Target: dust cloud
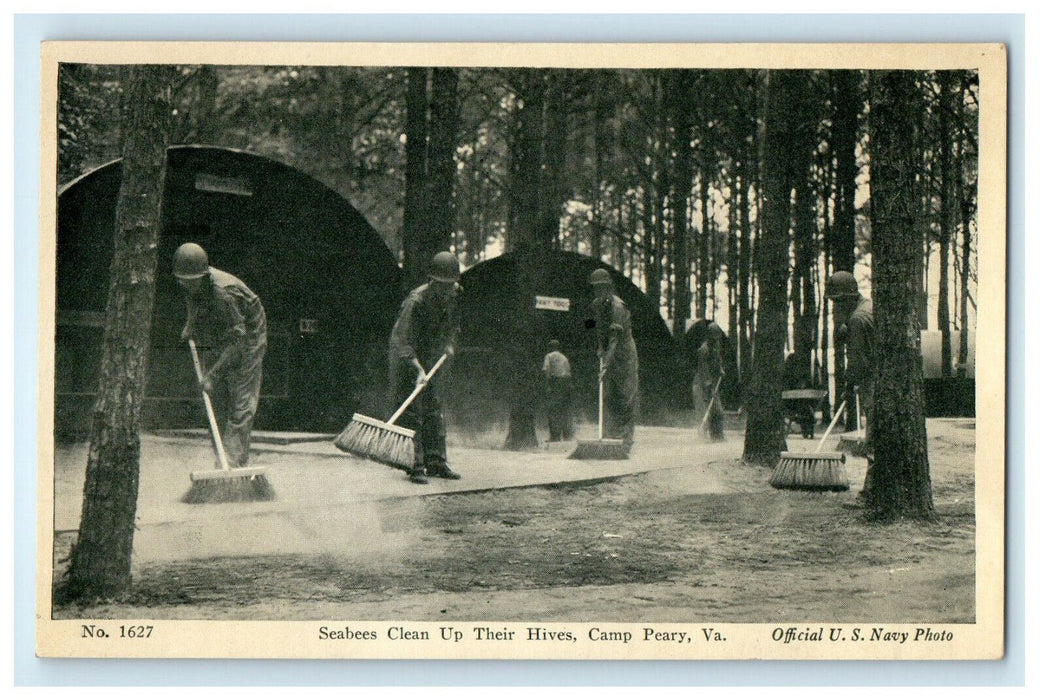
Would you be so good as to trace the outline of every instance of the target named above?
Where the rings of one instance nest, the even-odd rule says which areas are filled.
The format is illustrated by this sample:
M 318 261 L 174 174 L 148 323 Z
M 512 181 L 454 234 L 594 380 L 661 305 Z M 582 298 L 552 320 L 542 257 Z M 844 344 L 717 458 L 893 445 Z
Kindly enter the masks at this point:
M 321 555 L 343 560 L 373 563 L 388 563 L 405 557 L 422 537 L 421 529 L 425 516 L 425 503 L 416 498 L 339 504 L 331 506 L 313 501 L 290 501 L 290 494 L 281 494 L 280 508 L 245 513 L 241 504 L 230 504 L 233 508 L 219 504 L 196 506 L 198 516 L 195 520 L 151 524 L 141 528 L 135 535 L 135 561 L 142 565 L 185 560 L 196 560 L 224 557 L 300 555 Z

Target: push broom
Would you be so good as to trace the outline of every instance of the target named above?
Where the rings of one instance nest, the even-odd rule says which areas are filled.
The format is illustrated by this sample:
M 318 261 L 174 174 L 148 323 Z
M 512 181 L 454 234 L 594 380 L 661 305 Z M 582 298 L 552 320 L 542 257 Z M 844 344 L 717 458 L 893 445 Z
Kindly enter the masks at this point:
M 603 438 L 604 427 L 603 422 L 604 406 L 604 383 L 606 368 L 602 367 L 599 376 L 598 440 L 579 440 L 574 451 L 569 455 L 569 459 L 612 460 L 621 460 L 629 458 L 630 446 L 620 439 Z
M 866 428 L 862 428 L 860 401 L 860 393 L 855 391 L 855 403 L 857 418 L 857 429 L 851 433 L 847 433 L 840 436 L 839 442 L 836 448 L 839 451 L 848 453 L 853 456 L 858 457 L 867 456 L 866 441 Z
M 709 403 L 698 429 L 699 434 L 703 433 L 705 427 L 709 420 L 718 391 L 722 380 L 722 376 L 720 376 L 717 381 L 710 395 Z
M 844 468 L 845 454 L 838 452 L 819 452 L 825 443 L 845 409 L 845 402 L 839 408 L 822 438 L 813 453 L 784 452 L 780 456 L 780 460 L 770 478 L 769 484 L 775 488 L 814 491 L 844 491 L 849 489 L 849 480 Z
M 425 387 L 448 357 L 444 353 L 425 376 L 423 383 L 417 385 L 414 390 L 390 418 L 385 422 L 356 413 L 346 428 L 334 441 L 335 446 L 345 452 L 405 470 L 412 469 L 414 462 L 414 443 L 415 431 L 394 424 Z
M 206 391 L 201 391 L 205 407 L 214 448 L 220 467 L 215 469 L 190 474 L 191 486 L 188 492 L 183 496 L 182 501 L 190 504 L 254 501 L 267 501 L 275 499 L 275 493 L 265 475 L 265 469 L 260 467 L 230 468 L 209 395 Z M 188 341 L 197 378 L 201 385 L 204 376 L 202 367 L 194 340 L 190 338 Z

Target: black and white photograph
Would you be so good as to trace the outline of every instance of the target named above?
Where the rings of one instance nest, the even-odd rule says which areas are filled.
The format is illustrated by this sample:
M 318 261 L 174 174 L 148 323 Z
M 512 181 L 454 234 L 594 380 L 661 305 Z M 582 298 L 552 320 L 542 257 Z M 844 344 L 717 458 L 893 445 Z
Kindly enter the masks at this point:
M 651 659 L 996 659 L 1003 655 L 1006 337 L 1006 47 L 1002 45 L 390 44 L 47 42 L 42 47 L 37 653 L 42 656 L 181 657 Z

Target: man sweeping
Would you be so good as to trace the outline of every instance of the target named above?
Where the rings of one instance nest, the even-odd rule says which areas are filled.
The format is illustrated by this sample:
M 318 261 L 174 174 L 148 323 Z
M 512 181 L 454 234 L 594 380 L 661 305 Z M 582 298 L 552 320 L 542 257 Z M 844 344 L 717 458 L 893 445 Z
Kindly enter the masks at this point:
M 850 272 L 842 271 L 832 274 L 826 286 L 826 295 L 833 303 L 833 312 L 837 328 L 845 326 L 846 357 L 847 361 L 845 378 L 848 385 L 857 389 L 862 413 L 867 417 L 865 443 L 868 465 L 865 481 L 865 490 L 870 483 L 871 474 L 874 467 L 873 426 L 876 361 L 876 353 L 872 302 L 860 294 L 856 280 Z
M 446 436 L 440 391 L 441 377 L 446 375 L 446 365 L 426 383 L 426 374 L 444 354 L 452 358 L 459 328 L 457 299 L 460 264 L 451 252 L 440 252 L 431 260 L 429 281 L 413 290 L 402 304 L 389 340 L 390 385 L 391 403 L 398 406 L 421 384 L 424 388 L 403 414 L 399 422 L 404 427 L 415 431 L 414 463 L 409 476 L 411 483 L 428 484 L 427 478 L 460 479 L 460 475 L 448 467 L 446 457 Z
M 569 360 L 561 351 L 559 340 L 552 339 L 549 344 L 549 351 L 544 358 L 542 368 L 545 378 L 548 401 L 548 423 L 551 443 L 573 439 L 572 396 L 572 387 L 571 366 Z
M 606 408 L 608 415 L 608 437 L 621 440 L 627 449 L 631 448 L 634 437 L 634 415 L 638 390 L 638 356 L 632 333 L 630 313 L 622 299 L 615 295 L 610 275 L 606 269 L 600 268 L 591 273 L 589 280 L 593 290 L 594 299 L 589 310 L 597 335 L 601 371 L 605 373 Z
M 723 410 L 719 395 L 723 378 L 725 374 L 722 353 L 724 333 L 715 322 L 710 322 L 707 327 L 707 337 L 696 352 L 696 368 L 693 386 L 694 403 L 703 424 L 698 429 L 707 429 L 709 438 L 714 441 L 721 441 L 725 439 L 723 429 L 724 417 Z
M 248 466 L 251 431 L 258 405 L 261 387 L 263 361 L 267 346 L 266 314 L 260 299 L 245 283 L 231 274 L 210 266 L 205 249 L 194 243 L 185 243 L 175 251 L 173 271 L 178 283 L 186 292 L 187 318 L 181 337 L 183 342 L 193 339 L 198 345 L 212 349 L 204 356 L 214 360 L 204 364 L 205 370 L 200 382 L 201 388 L 213 399 L 221 428 L 222 441 L 231 468 L 244 468 Z

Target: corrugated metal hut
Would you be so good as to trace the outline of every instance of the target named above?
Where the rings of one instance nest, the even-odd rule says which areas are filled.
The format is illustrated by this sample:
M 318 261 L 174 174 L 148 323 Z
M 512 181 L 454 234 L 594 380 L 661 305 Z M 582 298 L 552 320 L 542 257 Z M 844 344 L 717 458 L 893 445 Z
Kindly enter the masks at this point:
M 592 298 L 588 277 L 598 266 L 610 271 L 616 292 L 630 309 L 639 362 L 640 398 L 640 421 L 648 423 L 665 423 L 690 407 L 689 381 L 670 333 L 655 304 L 621 273 L 590 257 L 564 251 L 549 252 L 545 268 L 538 271 L 536 294 L 546 298 L 538 312 L 539 321 L 530 371 L 538 373 L 549 339 L 558 339 L 573 368 L 576 411 L 594 420 L 596 414 L 598 365 L 594 330 L 586 325 L 587 310 Z M 459 425 L 463 423 L 477 429 L 503 422 L 507 416 L 511 376 L 519 369 L 509 365 L 511 355 L 507 344 L 515 342 L 510 330 L 516 259 L 511 253 L 479 263 L 463 273 L 460 302 L 462 315 L 461 351 L 455 360 L 448 409 Z
M 383 404 L 386 343 L 401 295 L 401 271 L 380 236 L 346 199 L 305 173 L 267 158 L 237 150 L 203 146 L 177 146 L 169 149 L 146 404 L 143 417 L 146 427 L 180 427 L 204 425 L 189 353 L 178 337 L 186 315 L 183 295 L 171 275 L 172 252 L 183 242 L 196 241 L 208 251 L 212 265 L 242 278 L 261 298 L 268 314 L 269 336 L 261 403 L 256 424 L 258 429 L 326 431 L 342 429 L 354 410 L 380 411 Z M 98 375 L 121 164 L 116 161 L 93 170 L 62 188 L 58 198 L 55 389 L 57 433 L 82 434 L 86 427 Z

